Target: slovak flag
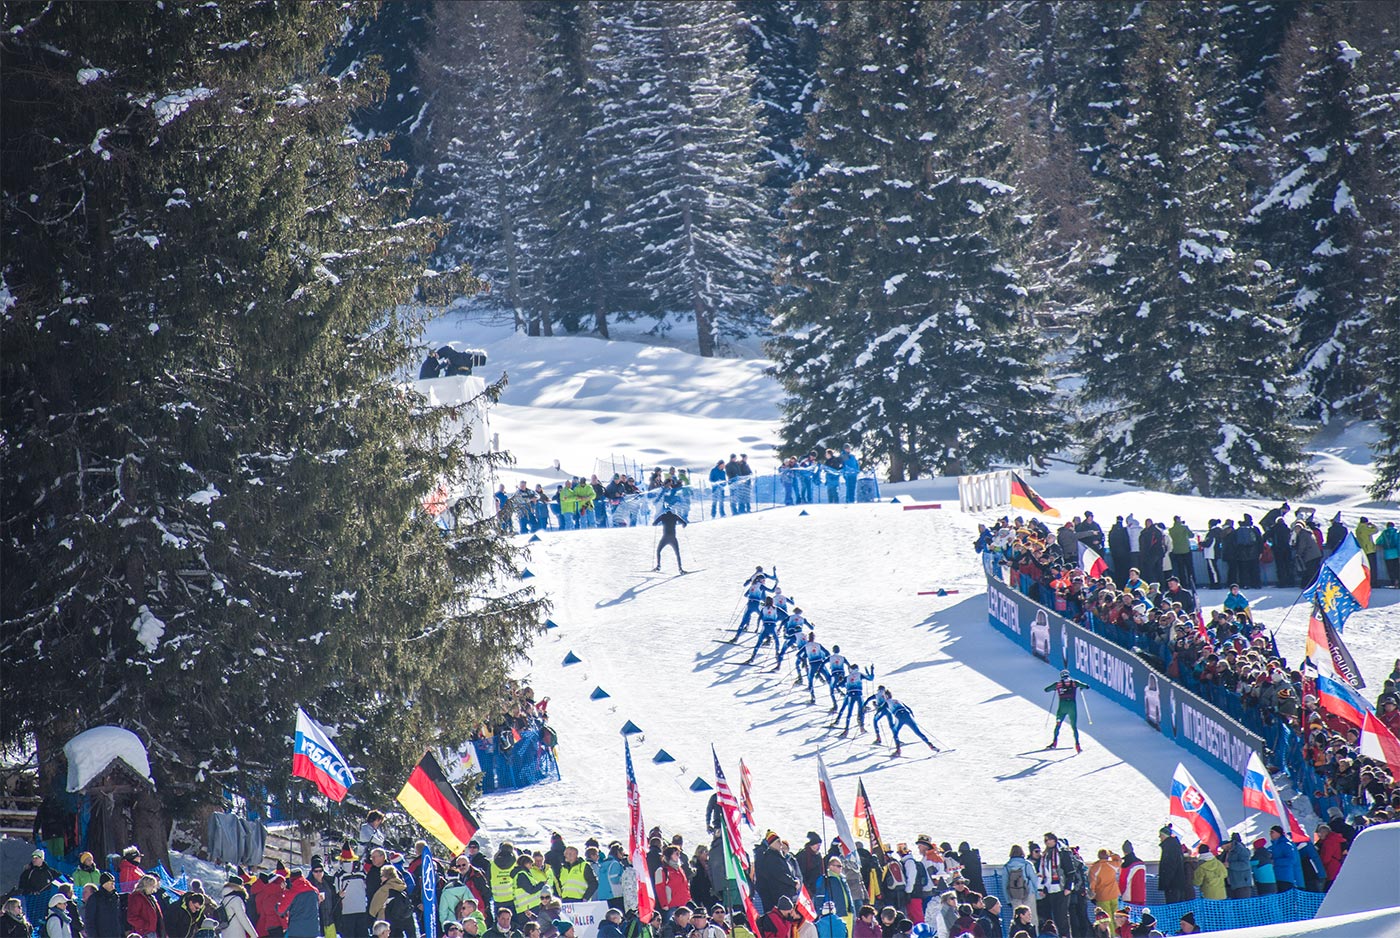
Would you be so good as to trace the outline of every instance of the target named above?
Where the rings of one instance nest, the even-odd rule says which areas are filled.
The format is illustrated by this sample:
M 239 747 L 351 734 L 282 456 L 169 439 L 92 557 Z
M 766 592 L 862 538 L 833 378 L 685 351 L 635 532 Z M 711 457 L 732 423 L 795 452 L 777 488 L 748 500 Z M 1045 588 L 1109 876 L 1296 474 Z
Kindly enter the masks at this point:
M 1086 543 L 1082 541 L 1078 544 L 1079 556 L 1079 565 L 1090 577 L 1097 578 L 1107 574 L 1109 567 L 1100 554 L 1093 549 Z
M 1372 710 L 1370 704 L 1343 681 L 1336 681 L 1320 673 L 1315 678 L 1318 703 L 1323 709 L 1358 727 L 1363 726 L 1366 713 Z
M 326 797 L 338 802 L 344 799 L 350 786 L 354 784 L 355 779 L 344 758 L 323 727 L 298 708 L 295 734 L 292 776 L 310 779 Z
M 1220 822 L 1220 814 L 1203 790 L 1194 780 L 1184 765 L 1178 763 L 1172 782 L 1168 814 L 1174 820 L 1181 820 L 1196 839 L 1196 843 L 1205 843 L 1212 852 L 1218 849 L 1223 840 L 1223 828 Z
M 1257 753 L 1251 753 L 1243 778 L 1243 804 L 1246 809 L 1259 811 L 1279 819 L 1279 825 L 1288 828 L 1291 842 L 1299 843 L 1311 840 L 1283 801 L 1267 769 Z

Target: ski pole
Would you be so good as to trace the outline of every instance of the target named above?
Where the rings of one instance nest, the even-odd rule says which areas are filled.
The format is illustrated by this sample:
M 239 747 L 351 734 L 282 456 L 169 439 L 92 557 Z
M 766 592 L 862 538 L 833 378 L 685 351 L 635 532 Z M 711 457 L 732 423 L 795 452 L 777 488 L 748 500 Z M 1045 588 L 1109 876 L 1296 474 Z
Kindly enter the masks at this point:
M 1091 714 L 1089 711 L 1087 700 L 1087 696 L 1082 698 L 1084 706 L 1086 718 L 1088 719 L 1088 723 L 1092 726 L 1093 722 Z
M 1044 724 L 1044 728 L 1048 728 L 1050 719 L 1055 710 L 1055 693 L 1052 689 L 1050 693 L 1050 698 L 1045 721 Z

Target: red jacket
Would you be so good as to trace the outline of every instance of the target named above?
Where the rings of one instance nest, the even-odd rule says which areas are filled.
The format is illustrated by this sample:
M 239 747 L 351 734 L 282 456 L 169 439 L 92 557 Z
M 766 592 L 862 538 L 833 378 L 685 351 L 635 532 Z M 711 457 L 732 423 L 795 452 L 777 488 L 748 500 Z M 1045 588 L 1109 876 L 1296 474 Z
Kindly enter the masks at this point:
M 274 876 L 271 881 L 265 882 L 260 878 L 249 887 L 250 894 L 255 900 L 258 914 L 255 924 L 259 936 L 268 936 L 274 928 L 285 929 L 286 919 L 277 912 L 286 889 L 280 876 Z
M 1318 843 L 1318 852 L 1325 870 L 1327 881 L 1330 882 L 1335 879 L 1341 867 L 1345 845 L 1345 839 L 1340 833 L 1332 831 Z
M 277 916 L 285 923 L 292 903 L 297 896 L 306 892 L 319 892 L 312 883 L 303 877 L 294 877 L 289 886 L 282 890 L 281 896 L 278 900 L 276 911 Z
M 118 887 L 120 891 L 129 891 L 145 873 L 141 867 L 129 860 L 124 859 L 119 862 L 118 869 Z
M 1119 872 L 1119 880 L 1120 896 L 1124 901 L 1137 905 L 1146 905 L 1145 882 L 1145 865 L 1142 861 L 1135 858 L 1131 863 L 1125 860 Z
M 132 931 L 143 936 L 153 934 L 164 936 L 165 932 L 162 911 L 154 896 L 139 892 L 133 892 L 128 899 L 127 921 Z
M 690 903 L 691 895 L 688 881 L 683 870 L 666 865 L 657 870 L 657 901 L 660 908 L 669 910 Z

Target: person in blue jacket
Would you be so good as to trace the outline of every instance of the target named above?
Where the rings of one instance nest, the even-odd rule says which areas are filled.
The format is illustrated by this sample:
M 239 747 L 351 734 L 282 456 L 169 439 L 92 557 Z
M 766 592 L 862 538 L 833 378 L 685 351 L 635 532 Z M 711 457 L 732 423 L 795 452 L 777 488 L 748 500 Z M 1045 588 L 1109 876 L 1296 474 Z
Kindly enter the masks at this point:
M 1293 888 L 1301 888 L 1302 884 L 1301 868 L 1296 848 L 1291 842 L 1281 826 L 1275 824 L 1270 830 L 1271 846 L 1278 892 L 1283 892 Z
M 624 848 L 620 842 L 615 841 L 609 845 L 607 857 L 598 864 L 597 875 L 598 886 L 593 899 L 600 901 L 606 901 L 611 909 L 624 912 L 624 899 L 623 880 L 624 874 L 631 866 L 624 860 Z
M 854 503 L 857 481 L 860 469 L 858 460 L 853 453 L 849 444 L 843 446 L 841 461 L 841 473 L 845 483 L 846 503 Z
M 750 618 L 760 614 L 764 598 L 774 589 L 767 584 L 769 577 L 759 565 L 753 575 L 744 583 L 744 597 L 748 603 L 740 620 L 732 642 L 737 643 L 743 632 L 747 629 Z M 777 583 L 776 567 L 772 578 L 775 587 Z
M 708 479 L 710 484 L 711 510 L 711 517 L 726 517 L 725 505 L 728 476 L 725 469 L 725 462 L 722 458 L 709 472 Z

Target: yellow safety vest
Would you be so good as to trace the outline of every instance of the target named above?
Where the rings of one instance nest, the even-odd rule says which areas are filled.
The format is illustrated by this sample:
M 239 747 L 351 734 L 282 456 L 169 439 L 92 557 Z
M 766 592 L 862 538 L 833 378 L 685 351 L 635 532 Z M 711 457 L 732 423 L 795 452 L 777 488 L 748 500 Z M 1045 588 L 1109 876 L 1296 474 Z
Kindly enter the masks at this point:
M 492 898 L 494 902 L 498 904 L 511 902 L 514 896 L 515 884 L 515 868 L 513 864 L 504 868 L 499 867 L 494 860 L 490 865 L 490 882 Z
M 516 913 L 531 911 L 541 905 L 541 891 L 529 892 L 516 887 L 514 891 Z M 539 885 L 546 882 L 546 876 L 545 872 L 532 867 L 524 871 L 532 884 Z
M 559 898 L 565 901 L 575 901 L 582 900 L 587 892 L 586 867 L 586 861 L 581 859 L 571 867 L 567 864 L 561 864 L 559 873 L 555 879 L 556 892 Z

